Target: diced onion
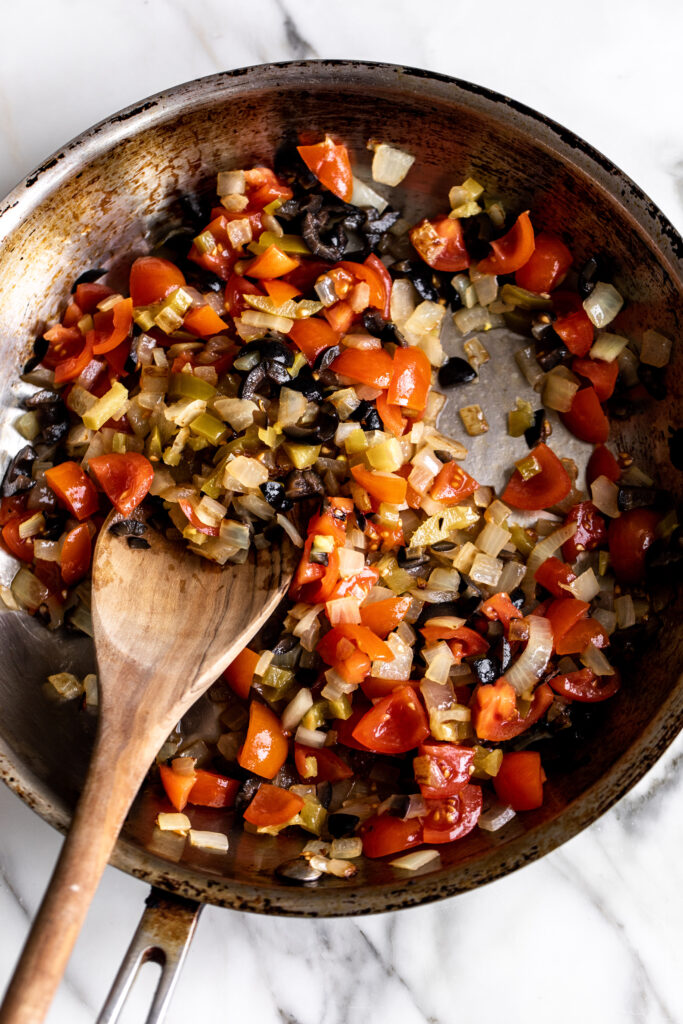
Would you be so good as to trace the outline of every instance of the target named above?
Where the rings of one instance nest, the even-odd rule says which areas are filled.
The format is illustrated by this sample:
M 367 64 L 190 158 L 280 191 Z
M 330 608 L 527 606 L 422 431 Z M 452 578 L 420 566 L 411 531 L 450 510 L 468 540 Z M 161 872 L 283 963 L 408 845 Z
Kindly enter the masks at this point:
M 553 630 L 549 620 L 537 615 L 532 615 L 528 617 L 529 629 L 529 637 L 526 647 L 520 656 L 506 672 L 503 679 L 513 687 L 518 695 L 523 695 L 529 692 L 545 670 L 553 651 Z
M 411 315 L 416 306 L 417 293 L 411 282 L 406 278 L 400 278 L 394 281 L 392 288 L 390 304 L 390 315 L 392 322 L 401 327 Z
M 211 850 L 211 851 L 225 853 L 228 849 L 228 838 L 226 834 L 204 830 L 198 830 L 189 828 L 189 837 L 190 845 L 194 847 Z
M 441 590 L 450 593 L 457 592 L 460 582 L 460 575 L 458 571 L 454 569 L 439 568 L 433 569 L 428 581 L 428 587 L 432 589 Z
M 515 817 L 516 813 L 511 806 L 507 805 L 494 804 L 489 810 L 481 814 L 477 822 L 478 827 L 486 831 L 493 832 L 501 828 Z
M 261 652 L 260 656 L 254 669 L 254 675 L 261 677 L 265 674 L 273 659 L 274 655 L 272 651 L 266 651 Z
M 535 545 L 527 561 L 526 578 L 533 582 L 536 570 L 549 558 L 568 540 L 573 536 L 578 527 L 576 521 L 560 527 Z
M 598 676 L 613 675 L 615 671 L 600 648 L 591 643 L 580 653 L 580 660 L 583 665 L 591 670 Z
M 648 329 L 643 334 L 640 352 L 640 362 L 649 365 L 657 367 L 663 367 L 669 363 L 672 346 L 672 340 L 653 329 Z
M 256 459 L 240 455 L 226 464 L 224 480 L 225 486 L 234 489 L 230 481 L 235 481 L 242 486 L 248 488 L 256 488 L 267 482 L 269 477 L 268 470 L 264 464 Z
M 353 176 L 353 189 L 350 201 L 352 205 L 363 207 L 374 207 L 381 214 L 387 207 L 389 203 L 366 183 Z
M 497 586 L 500 591 L 509 594 L 519 586 L 524 578 L 526 571 L 525 565 L 515 560 L 510 560 L 504 564 Z
M 170 813 L 160 812 L 157 817 L 156 824 L 160 830 L 178 832 L 185 834 L 190 831 L 191 823 L 188 817 L 182 813 Z
M 591 485 L 591 491 L 593 504 L 597 507 L 599 511 L 612 518 L 616 518 L 620 517 L 621 513 L 618 506 L 618 498 L 619 488 L 617 484 L 604 475 L 600 475 Z
M 326 602 L 326 612 L 331 625 L 334 626 L 341 624 L 360 624 L 361 620 L 359 603 L 357 599 L 353 597 L 342 597 Z
M 435 868 L 440 862 L 440 852 L 434 849 L 423 849 L 406 854 L 389 862 L 391 866 L 403 870 L 416 871 L 434 862 Z
M 331 844 L 329 853 L 332 859 L 338 858 L 345 859 L 354 859 L 362 855 L 362 840 L 359 836 L 350 838 L 334 839 Z
M 380 339 L 366 333 L 348 333 L 341 339 L 341 344 L 346 347 L 366 351 L 378 350 L 382 347 Z M 367 302 L 362 306 L 366 309 Z
M 561 412 L 568 412 L 571 407 L 574 397 L 579 387 L 578 380 L 569 380 L 563 375 L 552 372 L 545 375 L 542 398 L 544 405 L 548 408 Z
M 530 345 L 515 352 L 514 356 L 518 366 L 530 386 L 536 390 L 545 377 L 545 373 L 538 363 L 535 356 L 534 350 Z
M 311 730 L 299 725 L 295 735 L 295 742 L 309 747 L 320 748 L 324 747 L 327 739 L 327 734 L 320 730 Z
M 363 568 L 365 563 L 365 559 L 363 551 L 358 551 L 347 547 L 338 549 L 339 561 L 339 573 L 342 578 L 348 578 L 360 572 Z
M 476 540 L 476 546 L 485 554 L 496 558 L 511 539 L 512 535 L 509 531 L 498 525 L 493 522 L 487 522 L 482 530 L 479 534 Z
M 396 186 L 404 179 L 415 160 L 414 155 L 382 143 L 375 146 L 372 164 L 372 174 L 373 180 L 381 184 Z
M 628 344 L 628 340 L 621 336 L 605 332 L 599 335 L 589 352 L 589 357 L 594 360 L 598 359 L 607 362 L 612 362 L 619 357 Z
M 630 594 L 626 594 L 615 599 L 614 604 L 614 609 L 616 613 L 618 628 L 627 628 L 634 625 L 636 620 L 633 600 Z
M 427 665 L 427 669 L 425 673 L 425 678 L 440 684 L 444 684 L 448 679 L 451 666 L 455 663 L 455 659 L 448 645 L 442 641 L 433 646 L 423 649 L 422 655 Z
M 301 720 L 309 709 L 313 704 L 313 698 L 310 690 L 304 687 L 300 689 L 294 698 L 288 703 L 283 712 L 281 718 L 282 728 L 287 732 L 292 732 L 299 724 Z
M 615 631 L 617 622 L 617 617 L 615 612 L 607 609 L 598 607 L 593 610 L 592 615 L 601 625 L 607 634 L 610 635 Z
M 373 661 L 372 666 L 372 676 L 380 678 L 386 678 L 406 681 L 410 679 L 413 659 L 413 651 L 395 632 L 390 634 L 386 641 L 394 656 L 392 660 L 386 661 Z
M 495 587 L 501 575 L 503 566 L 501 561 L 484 553 L 478 553 L 474 559 L 468 575 L 474 582 L 488 586 Z
M 592 568 L 589 568 L 570 583 L 566 585 L 559 584 L 561 587 L 571 593 L 573 597 L 579 600 L 590 603 L 597 595 L 600 591 L 600 585 Z
M 278 410 L 278 421 L 282 427 L 296 425 L 306 411 L 308 403 L 306 397 L 301 393 L 290 388 L 284 387 L 280 391 Z
M 613 285 L 603 282 L 598 282 L 583 303 L 583 307 L 591 322 L 598 328 L 604 327 L 614 319 L 623 305 L 623 298 Z

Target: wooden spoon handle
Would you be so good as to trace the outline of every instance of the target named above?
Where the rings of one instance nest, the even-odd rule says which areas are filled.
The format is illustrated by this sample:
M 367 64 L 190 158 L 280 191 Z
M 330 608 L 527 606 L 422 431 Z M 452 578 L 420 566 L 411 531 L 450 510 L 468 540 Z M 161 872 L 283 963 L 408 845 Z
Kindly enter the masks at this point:
M 0 1011 L 0 1024 L 38 1024 L 43 1021 L 64 972 L 73 947 L 128 810 L 148 768 L 147 760 L 126 755 L 126 750 L 99 735 L 88 776 L 69 831 L 47 890 L 26 942 Z

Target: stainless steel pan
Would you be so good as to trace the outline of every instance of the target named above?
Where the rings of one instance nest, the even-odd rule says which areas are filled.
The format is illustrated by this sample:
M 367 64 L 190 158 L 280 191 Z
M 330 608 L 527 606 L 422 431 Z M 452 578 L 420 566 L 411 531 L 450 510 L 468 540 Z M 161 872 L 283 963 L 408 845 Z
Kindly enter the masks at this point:
M 416 154 L 419 173 L 412 172 L 397 196 L 411 218 L 439 210 L 450 185 L 470 174 L 534 212 L 534 223 L 567 236 L 579 261 L 602 249 L 611 253 L 617 268 L 616 284 L 629 300 L 623 325 L 636 333 L 650 325 L 677 339 L 681 304 L 680 237 L 659 210 L 620 170 L 572 134 L 519 104 L 475 86 L 411 68 L 353 62 L 320 61 L 261 66 L 213 76 L 164 92 L 97 125 L 50 158 L 0 203 L 0 441 L 3 463 L 21 441 L 11 427 L 18 393 L 14 382 L 46 317 L 57 313 L 72 280 L 90 266 L 110 266 L 112 280 L 137 255 L 148 251 L 170 219 L 179 217 L 178 199 L 185 193 L 210 189 L 216 170 L 268 158 L 286 132 L 327 131 L 347 141 L 362 167 L 368 137 L 384 138 Z M 441 868 L 406 880 L 383 862 L 366 862 L 351 883 L 327 877 L 315 887 L 293 888 L 276 879 L 274 866 L 298 851 L 301 841 L 286 836 L 265 840 L 234 829 L 228 857 L 160 845 L 153 826 L 160 793 L 151 785 L 139 795 L 114 854 L 113 864 L 158 888 L 128 964 L 145 955 L 176 960 L 203 901 L 255 912 L 316 917 L 392 910 L 446 897 L 491 881 L 548 852 L 591 823 L 645 773 L 683 724 L 683 635 L 680 601 L 661 612 L 661 628 L 639 650 L 619 699 L 607 703 L 597 739 L 549 779 L 544 807 L 517 817 L 500 835 L 478 831 L 443 851 Z M 71 669 L 81 674 L 95 666 L 91 643 L 85 638 L 56 636 L 24 614 L 0 614 L 0 776 L 48 822 L 65 831 L 85 772 L 93 730 L 90 717 L 72 705 L 56 706 L 43 701 L 39 687 L 50 670 Z M 682 345 L 677 342 L 668 376 L 668 399 L 650 403 L 628 422 L 618 423 L 616 441 L 666 487 L 681 497 L 682 475 L 670 462 L 669 430 L 681 427 Z M 492 340 L 500 355 L 490 366 L 478 397 L 495 429 L 471 445 L 481 476 L 493 483 L 509 460 L 502 417 L 524 385 L 512 374 L 507 342 Z M 225 815 L 203 809 L 198 827 L 225 829 Z M 102 1020 L 112 1020 L 127 982 L 125 972 Z M 171 984 L 167 974 L 152 1017 L 158 1019 Z M 189 900 L 176 912 L 158 890 Z M 5 583 L 13 572 L 8 558 L 0 567 Z

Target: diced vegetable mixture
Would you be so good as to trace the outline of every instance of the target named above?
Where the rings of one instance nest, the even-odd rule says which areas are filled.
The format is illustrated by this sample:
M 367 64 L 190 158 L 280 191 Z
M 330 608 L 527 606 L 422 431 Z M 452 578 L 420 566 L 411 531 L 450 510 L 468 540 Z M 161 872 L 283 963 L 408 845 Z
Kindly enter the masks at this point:
M 282 878 L 309 884 L 325 873 L 351 878 L 359 855 L 376 858 L 456 841 L 477 827 L 491 832 L 543 804 L 545 750 L 564 736 L 582 743 L 585 708 L 613 697 L 620 688 L 619 652 L 649 620 L 647 583 L 670 563 L 681 532 L 670 500 L 626 453 L 609 446 L 610 419 L 664 395 L 671 341 L 653 329 L 635 339 L 619 332 L 622 297 L 602 256 L 576 267 L 568 240 L 537 228 L 528 210 L 516 214 L 471 176 L 451 189 L 440 216 L 409 226 L 383 193 L 419 171 L 409 154 L 384 142 L 373 142 L 372 185 L 355 177 L 347 147 L 327 136 L 321 142 L 281 148 L 273 165 L 220 171 L 213 209 L 192 196 L 185 228 L 133 264 L 121 292 L 103 282 L 105 270 L 89 270 L 76 281 L 61 320 L 39 337 L 22 379 L 35 386 L 16 425 L 27 441 L 5 471 L 0 516 L 3 547 L 21 563 L 4 603 L 37 614 L 49 625 L 91 632 L 88 577 L 95 538 L 112 506 L 120 514 L 111 529 L 142 550 L 148 529 L 161 529 L 200 556 L 227 566 L 280 542 L 283 532 L 302 550 L 281 632 L 268 649 L 244 649 L 213 689 L 224 729 L 216 744 L 172 735 L 158 756 L 158 774 L 169 805 L 156 824 L 220 854 L 228 847 L 225 834 L 192 829 L 191 808 L 198 805 L 241 816 L 246 830 L 271 835 L 295 827 L 310 836 L 299 859 L 281 866 Z M 490 356 L 480 334 L 502 326 L 517 332 L 510 351 L 543 404 L 521 396 L 508 414 L 509 435 L 527 440 L 501 494 L 467 472 L 467 449 L 437 428 L 445 391 L 453 391 L 465 431 L 474 439 L 488 430 L 486 401 L 468 388 Z M 576 437 L 595 446 L 585 478 L 552 445 L 551 409 Z M 54 694 L 96 704 L 96 682 L 62 672 L 49 677 Z M 408 871 L 439 863 L 437 851 L 421 849 L 391 862 Z M 462 353 L 447 359 L 440 338 L 451 316 L 462 339 Z M 301 501 L 314 503 L 303 537 L 290 513 Z

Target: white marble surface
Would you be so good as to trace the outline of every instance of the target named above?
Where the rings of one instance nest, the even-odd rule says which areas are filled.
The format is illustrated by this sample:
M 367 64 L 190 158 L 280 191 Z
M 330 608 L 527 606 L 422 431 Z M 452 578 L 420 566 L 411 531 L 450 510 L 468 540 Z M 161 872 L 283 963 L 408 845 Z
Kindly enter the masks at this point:
M 201 1019 L 249 1024 L 336 1024 L 367 1019 L 376 1024 L 446 1024 L 458 1020 L 499 1018 L 509 1024 L 594 1024 L 682 1024 L 681 952 L 683 933 L 683 821 L 681 817 L 683 736 L 626 799 L 590 829 L 544 860 L 481 890 L 435 906 L 378 917 L 315 923 L 262 918 L 207 908 L 168 1017 L 169 1024 Z M 348 0 L 342 5 L 290 0 L 253 0 L 247 5 L 217 0 L 117 0 L 104 6 L 88 0 L 36 0 L 30 5 L 3 3 L 0 43 L 0 195 L 64 141 L 115 110 L 170 85 L 228 68 L 298 57 L 351 57 L 411 64 L 468 79 L 511 95 L 564 123 L 611 157 L 655 199 L 680 230 L 683 225 L 683 133 L 680 120 L 680 42 L 683 35 L 681 0 L 654 0 L 650 3 L 575 0 L 561 9 L 542 0 L 492 0 L 480 6 L 451 0 Z M 50 1024 L 85 1024 L 94 1020 L 139 916 L 146 887 L 108 868 L 49 1019 Z M 0 788 L 0 988 L 5 984 L 58 850 L 60 838 L 4 788 Z M 143 1020 L 153 967 L 124 1014 L 126 1024 Z

